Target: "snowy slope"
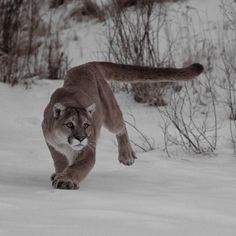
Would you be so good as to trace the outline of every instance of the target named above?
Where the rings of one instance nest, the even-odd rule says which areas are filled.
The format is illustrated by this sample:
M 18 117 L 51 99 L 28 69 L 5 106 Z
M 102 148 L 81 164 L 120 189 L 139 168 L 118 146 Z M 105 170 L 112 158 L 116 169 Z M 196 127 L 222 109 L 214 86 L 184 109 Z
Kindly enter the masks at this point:
M 0 181 L 0 236 L 16 235 L 21 236 L 47 235 L 114 236 L 128 235 L 169 236 L 175 235 L 200 236 L 232 236 L 236 234 L 236 209 L 235 205 L 236 193 L 236 159 L 230 148 L 230 139 L 227 125 L 223 125 L 219 131 L 219 144 L 215 156 L 193 156 L 179 151 L 177 156 L 168 159 L 163 151 L 163 138 L 160 126 L 160 118 L 157 109 L 134 103 L 130 95 L 120 93 L 116 95 L 126 120 L 132 121 L 132 115 L 136 117 L 137 127 L 146 135 L 154 140 L 155 150 L 144 154 L 136 147 L 138 159 L 134 165 L 130 167 L 121 166 L 117 159 L 117 148 L 114 137 L 104 129 L 99 140 L 97 155 L 97 162 L 91 173 L 82 183 L 80 189 L 75 191 L 57 190 L 52 188 L 49 178 L 53 170 L 53 164 L 42 135 L 41 128 L 42 114 L 51 94 L 56 88 L 61 86 L 62 82 L 42 80 L 33 84 L 31 89 L 26 90 L 21 86 L 10 87 L 4 84 L 0 84 Z M 94 32 L 99 34 L 101 25 L 93 25 L 90 29 L 87 23 L 79 26 L 82 30 L 74 29 L 79 38 L 78 42 L 74 41 L 69 44 L 69 52 L 73 60 L 72 65 L 83 63 L 90 60 L 100 59 L 96 53 L 98 41 L 94 37 Z M 208 8 L 212 19 L 214 18 L 212 11 L 214 5 L 212 0 L 205 1 L 201 0 L 198 5 L 195 0 L 189 2 L 195 7 Z M 128 126 L 129 133 L 132 140 L 139 141 L 139 136 L 132 128 Z M 69 39 L 74 37 L 70 34 L 65 32 Z
M 40 125 L 42 118 L 42 110 L 48 101 L 50 94 L 61 82 L 42 81 L 30 89 L 25 91 L 21 86 L 12 88 L 0 83 L 1 100 L 0 151 L 1 162 L 0 169 L 0 235 L 133 235 L 236 235 L 236 210 L 235 206 L 236 190 L 236 160 L 223 149 L 216 157 L 189 157 L 185 154 L 180 158 L 166 158 L 164 153 L 158 148 L 154 151 L 147 153 L 138 153 L 139 158 L 133 167 L 124 167 L 117 162 L 117 148 L 114 142 L 114 137 L 105 130 L 102 133 L 98 147 L 97 163 L 93 171 L 83 183 L 79 191 L 65 191 L 51 189 L 49 177 L 53 170 L 53 165 L 42 136 Z M 161 131 L 154 119 L 158 122 L 158 115 L 156 110 L 134 103 L 130 97 L 120 94 L 117 97 L 127 118 L 131 110 L 137 118 L 137 123 L 143 123 L 146 131 L 144 120 L 146 115 L 148 124 L 152 121 L 154 125 L 150 137 Z M 131 138 L 135 138 L 135 134 L 131 133 Z M 138 112 L 141 106 L 143 113 Z

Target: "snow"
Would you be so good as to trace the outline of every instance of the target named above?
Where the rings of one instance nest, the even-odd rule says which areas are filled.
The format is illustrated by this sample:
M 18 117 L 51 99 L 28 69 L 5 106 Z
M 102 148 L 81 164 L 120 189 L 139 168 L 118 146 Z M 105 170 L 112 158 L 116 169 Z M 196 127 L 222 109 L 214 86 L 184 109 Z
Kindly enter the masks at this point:
M 97 162 L 91 174 L 82 182 L 81 187 L 78 191 L 55 190 L 51 186 L 49 177 L 53 170 L 53 164 L 43 139 L 40 125 L 42 118 L 42 111 L 49 99 L 51 92 L 63 82 L 38 81 L 29 91 L 19 86 L 12 88 L 7 85 L 0 84 L 1 101 L 0 152 L 1 159 L 0 172 L 0 235 L 93 235 L 213 235 L 236 235 L 236 210 L 235 206 L 236 190 L 236 159 L 226 150 L 213 157 L 197 157 L 184 155 L 178 158 L 167 158 L 164 152 L 159 148 L 147 153 L 138 153 L 138 159 L 132 167 L 125 167 L 118 163 L 117 156 L 117 148 L 114 143 L 115 137 L 103 129 L 98 147 Z M 129 119 L 129 113 L 132 108 L 137 124 L 147 118 L 147 124 L 141 127 L 150 126 L 150 120 L 158 117 L 157 110 L 139 104 L 135 104 L 130 97 L 124 94 L 118 94 L 117 98 L 127 119 Z M 150 135 L 155 137 L 156 132 L 162 132 L 155 122 Z M 129 129 L 132 140 L 138 137 Z M 144 112 L 139 113 L 140 105 Z
M 154 140 L 154 150 L 143 154 L 139 149 L 135 148 L 138 158 L 133 166 L 129 167 L 124 166 L 119 163 L 117 149 L 114 136 L 104 129 L 101 134 L 97 152 L 97 163 L 89 176 L 82 182 L 79 190 L 70 191 L 53 189 L 49 178 L 53 170 L 53 163 L 44 141 L 41 130 L 41 125 L 43 110 L 49 100 L 51 94 L 54 90 L 62 85 L 62 81 L 55 81 L 41 80 L 32 84 L 32 88 L 27 90 L 21 85 L 13 87 L 0 83 L 0 156 L 1 160 L 0 169 L 0 235 L 6 236 L 11 235 L 60 235 L 100 236 L 107 235 L 134 235 L 163 236 L 182 235 L 195 236 L 204 235 L 208 236 L 217 235 L 232 236 L 236 234 L 236 209 L 235 205 L 236 193 L 236 159 L 230 146 L 230 138 L 227 125 L 222 125 L 219 131 L 219 143 L 215 156 L 197 156 L 179 151 L 172 158 L 168 158 L 163 150 L 163 137 L 160 125 L 160 118 L 157 109 L 133 102 L 131 96 L 123 93 L 115 94 L 126 119 L 131 121 L 134 115 L 137 127 L 147 136 Z M 82 45 L 87 45 L 89 49 L 88 54 L 80 54 L 73 50 L 77 42 L 70 44 L 69 50 L 73 57 L 73 64 L 79 63 L 98 58 L 93 53 L 97 48 L 92 43 L 92 29 L 88 29 L 86 23 L 82 27 L 87 28 L 89 39 L 82 38 Z M 140 141 L 140 136 L 128 125 L 129 137 L 136 142 Z M 212 1 L 200 1 L 202 7 L 205 2 L 212 7 Z M 94 25 L 95 32 L 99 31 L 99 25 Z M 83 35 L 83 30 L 79 33 Z

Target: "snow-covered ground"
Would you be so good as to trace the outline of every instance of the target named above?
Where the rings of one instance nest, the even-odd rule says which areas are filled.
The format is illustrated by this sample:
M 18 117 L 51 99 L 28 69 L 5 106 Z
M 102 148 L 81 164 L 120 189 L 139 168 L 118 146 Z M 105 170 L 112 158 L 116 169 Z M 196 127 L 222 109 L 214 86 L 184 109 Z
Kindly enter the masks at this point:
M 51 93 L 55 88 L 60 86 L 61 82 L 41 81 L 28 90 L 18 86 L 11 88 L 7 85 L 0 84 L 0 92 L 1 96 L 0 153 L 1 162 L 0 169 L 0 235 L 124 235 L 236 235 L 236 209 L 235 205 L 236 193 L 236 160 L 225 147 L 218 151 L 219 155 L 212 157 L 197 157 L 184 155 L 174 158 L 167 158 L 165 154 L 159 147 L 158 142 L 162 143 L 162 137 L 158 122 L 158 114 L 156 110 L 143 105 L 135 104 L 129 96 L 120 93 L 117 97 L 127 120 L 131 111 L 135 115 L 138 126 L 152 137 L 158 137 L 156 150 L 148 153 L 138 153 L 138 159 L 132 167 L 125 167 L 118 163 L 117 156 L 117 149 L 114 136 L 103 130 L 98 147 L 97 162 L 92 172 L 82 184 L 78 191 L 65 191 L 52 189 L 49 177 L 53 170 L 53 164 L 43 139 L 40 126 L 42 118 L 42 111 L 49 99 Z M 131 138 L 135 138 L 135 134 L 130 130 Z
M 53 91 L 62 84 L 62 81 L 51 81 L 43 80 L 34 82 L 31 89 L 26 90 L 21 86 L 13 87 L 0 83 L 0 189 L 0 236 L 17 235 L 27 236 L 42 235 L 118 236 L 123 235 L 171 236 L 175 235 L 200 236 L 232 236 L 236 235 L 236 159 L 230 146 L 230 137 L 227 125 L 222 125 L 219 131 L 219 143 L 215 156 L 194 156 L 180 151 L 170 159 L 163 151 L 163 137 L 160 126 L 160 119 L 157 109 L 134 103 L 130 95 L 120 93 L 116 96 L 126 119 L 132 121 L 132 115 L 136 120 L 137 127 L 147 136 L 154 139 L 155 150 L 143 154 L 136 148 L 138 159 L 132 167 L 126 167 L 120 164 L 117 159 L 117 148 L 114 136 L 104 129 L 99 140 L 97 155 L 97 163 L 89 176 L 82 182 L 79 190 L 71 191 L 52 189 L 49 178 L 53 170 L 53 164 L 42 135 L 41 126 L 43 111 Z M 74 41 L 69 46 L 69 52 L 74 55 L 73 65 L 96 59 L 96 44 L 93 44 L 93 30 L 99 31 L 99 25 L 94 25 L 90 30 L 87 23 L 79 27 L 85 28 L 84 34 L 80 33 L 78 42 Z M 211 12 L 213 0 L 199 1 L 200 7 L 207 7 Z M 131 139 L 139 141 L 138 134 L 128 126 Z M 84 45 L 78 54 L 72 49 L 79 45 Z

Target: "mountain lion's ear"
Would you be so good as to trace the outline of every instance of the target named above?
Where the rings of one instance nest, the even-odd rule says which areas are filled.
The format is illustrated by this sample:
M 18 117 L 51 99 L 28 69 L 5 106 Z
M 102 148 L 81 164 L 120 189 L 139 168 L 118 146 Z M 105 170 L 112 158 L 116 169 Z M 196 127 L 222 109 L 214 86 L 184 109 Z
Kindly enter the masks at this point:
M 94 103 L 90 105 L 91 106 L 86 107 L 86 110 L 91 117 L 92 115 L 96 110 L 96 104 Z
M 60 117 L 62 114 L 63 116 L 64 110 L 65 112 L 66 107 L 60 103 L 55 103 L 53 107 L 53 115 L 55 119 L 56 117 L 56 119 Z

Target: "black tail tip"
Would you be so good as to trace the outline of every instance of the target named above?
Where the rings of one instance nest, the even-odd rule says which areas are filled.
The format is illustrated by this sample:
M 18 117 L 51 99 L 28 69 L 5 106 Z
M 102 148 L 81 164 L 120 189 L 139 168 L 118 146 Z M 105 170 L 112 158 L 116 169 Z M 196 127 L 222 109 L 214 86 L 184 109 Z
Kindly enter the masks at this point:
M 194 69 L 195 73 L 199 74 L 198 75 L 202 73 L 204 70 L 204 68 L 202 64 L 198 63 L 195 63 L 190 66 Z

